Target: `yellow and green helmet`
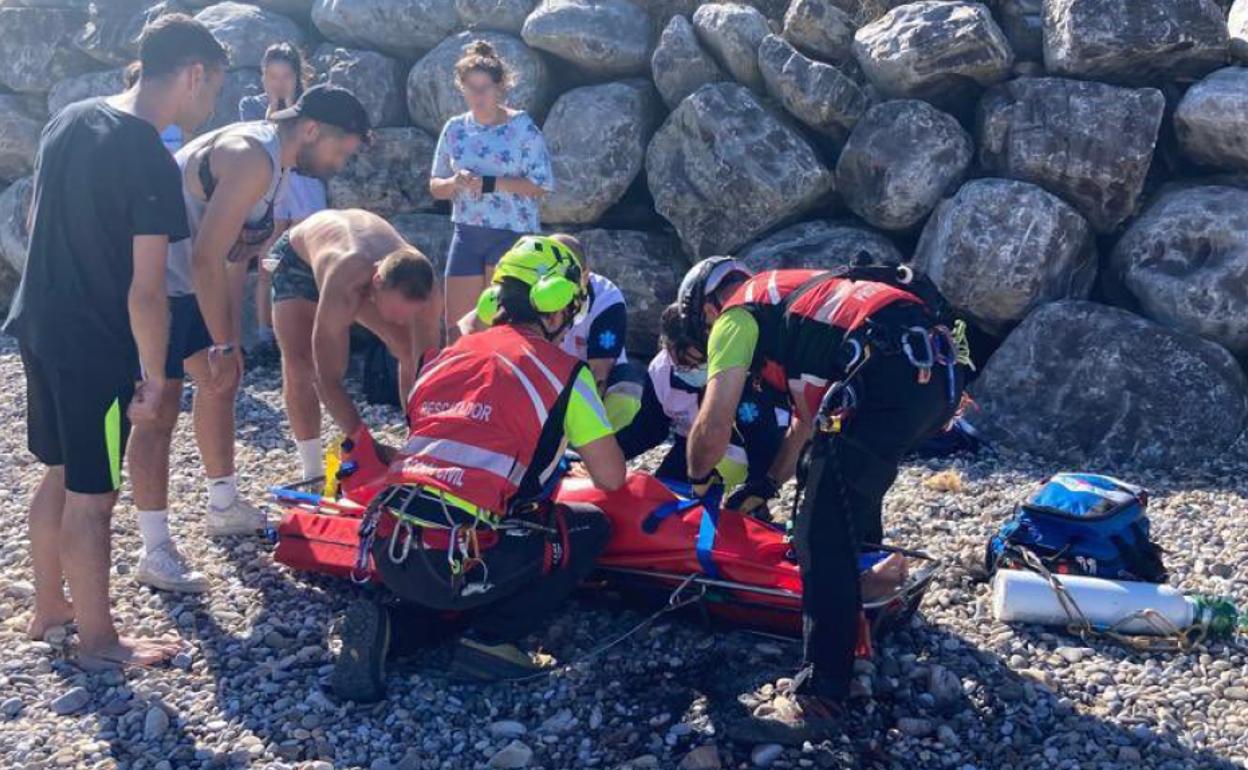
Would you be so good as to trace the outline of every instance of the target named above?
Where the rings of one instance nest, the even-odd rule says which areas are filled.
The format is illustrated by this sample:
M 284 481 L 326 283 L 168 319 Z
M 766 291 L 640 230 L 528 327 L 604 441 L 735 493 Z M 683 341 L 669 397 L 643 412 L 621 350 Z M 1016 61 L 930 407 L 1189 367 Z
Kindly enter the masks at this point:
M 541 313 L 554 313 L 585 299 L 584 274 L 580 260 L 572 249 L 550 236 L 528 235 L 520 238 L 500 259 L 494 269 L 492 283 L 479 297 L 476 309 L 477 319 L 486 326 L 493 325 L 500 309 L 500 285 L 506 277 L 518 280 L 530 287 L 529 296 L 531 307 Z

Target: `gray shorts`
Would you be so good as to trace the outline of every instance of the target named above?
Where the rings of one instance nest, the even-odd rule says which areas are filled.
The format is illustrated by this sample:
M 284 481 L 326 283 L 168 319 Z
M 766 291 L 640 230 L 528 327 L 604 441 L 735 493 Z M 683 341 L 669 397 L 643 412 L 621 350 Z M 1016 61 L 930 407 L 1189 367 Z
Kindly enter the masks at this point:
M 445 276 L 452 277 L 484 276 L 487 267 L 493 267 L 499 260 L 524 234 L 513 231 L 461 224 L 455 224 L 446 264 Z
M 272 296 L 274 304 L 290 299 L 302 299 L 316 303 L 319 299 L 319 292 L 312 269 L 295 251 L 290 241 L 289 233 L 284 233 L 270 249 L 269 259 L 277 262 L 272 274 Z

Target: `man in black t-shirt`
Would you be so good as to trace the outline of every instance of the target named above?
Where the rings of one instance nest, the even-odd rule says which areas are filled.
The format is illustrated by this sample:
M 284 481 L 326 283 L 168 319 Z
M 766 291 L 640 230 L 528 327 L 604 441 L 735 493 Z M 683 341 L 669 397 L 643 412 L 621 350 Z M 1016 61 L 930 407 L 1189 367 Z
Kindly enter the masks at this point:
M 168 324 L 165 282 L 167 244 L 189 235 L 178 170 L 159 135 L 171 123 L 190 131 L 209 118 L 224 77 L 227 55 L 204 26 L 181 14 L 158 19 L 142 34 L 140 81 L 123 95 L 81 102 L 65 108 L 45 128 L 38 151 L 27 264 L 4 331 L 17 337 L 27 379 L 28 449 L 48 469 L 32 500 L 29 519 L 36 603 L 28 634 L 40 640 L 50 627 L 77 620 L 79 631 L 79 664 L 88 669 L 161 662 L 177 651 L 176 641 L 119 637 L 109 612 L 110 525 L 130 423 L 153 420 L 164 377 Z M 74 604 L 66 598 L 63 583 L 67 581 Z

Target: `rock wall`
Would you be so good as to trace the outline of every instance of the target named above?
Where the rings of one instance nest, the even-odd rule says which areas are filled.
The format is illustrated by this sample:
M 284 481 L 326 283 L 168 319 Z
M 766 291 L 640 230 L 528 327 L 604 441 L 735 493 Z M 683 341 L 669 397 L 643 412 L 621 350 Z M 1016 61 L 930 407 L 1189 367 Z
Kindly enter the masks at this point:
M 1164 463 L 1211 457 L 1243 431 L 1248 396 L 1236 356 L 1248 357 L 1248 99 L 1248 0 L 749 0 L 258 0 L 253 4 L 204 0 L 0 0 L 0 251 L 10 269 L 24 262 L 24 213 L 40 128 L 66 103 L 115 90 L 144 22 L 170 11 L 197 13 L 231 51 L 231 71 L 212 126 L 232 120 L 239 96 L 259 90 L 258 57 L 269 42 L 288 39 L 305 49 L 319 79 L 356 90 L 378 128 L 377 141 L 329 186 L 333 205 L 367 207 L 389 218 L 441 265 L 451 227 L 426 190 L 429 164 L 442 122 L 465 108 L 450 71 L 464 45 L 479 36 L 494 42 L 518 75 L 510 101 L 543 123 L 560 189 L 541 208 L 546 229 L 580 231 L 598 270 L 619 280 L 634 307 L 629 344 L 641 356 L 655 345 L 658 315 L 691 259 L 734 252 L 756 267 L 843 266 L 865 254 L 878 261 L 915 260 L 996 350 L 974 389 L 983 409 L 970 417 L 996 442 L 1069 459 L 1138 457 Z M 1201 398 L 1189 415 L 1171 402 Z

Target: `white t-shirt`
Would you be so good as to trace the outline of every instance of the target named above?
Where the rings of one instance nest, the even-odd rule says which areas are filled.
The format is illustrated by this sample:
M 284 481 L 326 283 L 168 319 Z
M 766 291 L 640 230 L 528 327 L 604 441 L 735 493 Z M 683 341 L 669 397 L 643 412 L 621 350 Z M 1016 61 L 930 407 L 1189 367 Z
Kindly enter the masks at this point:
M 326 184 L 318 178 L 306 176 L 290 170 L 275 202 L 274 215 L 276 219 L 298 222 L 328 207 Z
M 648 373 L 657 398 L 665 414 L 671 421 L 673 430 L 679 437 L 687 437 L 699 410 L 699 394 L 672 386 L 674 362 L 666 350 L 661 350 L 651 361 L 648 367 Z
M 583 361 L 598 358 L 615 357 L 618 363 L 626 363 L 625 337 L 626 300 L 620 289 L 608 279 L 592 272 L 589 279 L 590 301 L 575 320 L 573 325 L 565 335 L 561 344 L 563 350 Z M 601 351 L 608 351 L 608 355 L 597 355 Z

